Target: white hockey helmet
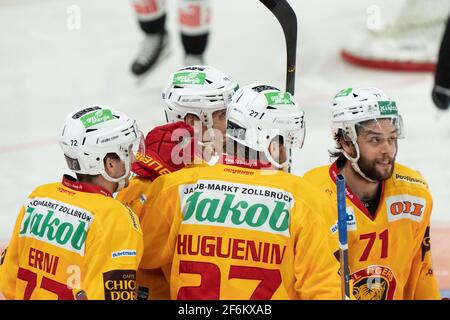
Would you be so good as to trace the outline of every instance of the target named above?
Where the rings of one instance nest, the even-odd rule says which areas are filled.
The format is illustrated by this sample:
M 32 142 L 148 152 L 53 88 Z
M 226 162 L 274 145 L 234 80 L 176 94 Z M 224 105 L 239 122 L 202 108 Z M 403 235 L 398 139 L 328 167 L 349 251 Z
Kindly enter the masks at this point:
M 231 102 L 227 110 L 227 138 L 231 139 L 249 148 L 259 152 L 263 152 L 272 165 L 278 168 L 282 167 L 290 161 L 289 156 L 285 163 L 277 163 L 270 154 L 269 147 L 271 140 L 278 136 L 282 137 L 286 149 L 295 148 L 301 148 L 303 145 L 305 134 L 304 112 L 294 100 L 290 93 L 284 92 L 270 85 L 259 83 L 254 83 L 239 89 L 233 97 Z
M 136 121 L 123 113 L 109 108 L 95 106 L 93 107 L 82 108 L 70 113 L 66 119 L 60 137 L 59 143 L 64 153 L 69 169 L 76 173 L 88 175 L 96 175 L 100 174 L 109 181 L 119 183 L 119 190 L 122 188 L 130 171 L 132 156 L 139 152 L 145 152 L 142 133 L 138 129 Z M 104 165 L 104 157 L 110 153 L 115 153 L 125 164 L 125 174 L 118 178 L 110 177 L 106 171 Z
M 162 95 L 165 107 L 166 118 L 168 122 L 173 122 L 182 121 L 187 114 L 193 114 L 199 117 L 202 123 L 209 128 L 212 128 L 213 122 L 212 114 L 216 111 L 226 109 L 233 95 L 238 88 L 238 84 L 232 80 L 222 72 L 212 67 L 199 65 L 188 66 L 178 70 L 170 76 L 170 81 Z
M 355 170 L 367 180 L 373 181 L 365 176 L 361 171 L 357 163 L 360 157 L 360 151 L 357 142 L 357 129 L 363 122 L 371 120 L 390 119 L 392 123 L 397 129 L 397 138 L 403 138 L 403 121 L 401 116 L 398 112 L 396 102 L 392 100 L 383 92 L 376 88 L 371 87 L 367 88 L 347 88 L 342 90 L 334 97 L 331 109 L 331 129 L 333 137 L 336 138 L 340 131 L 346 140 L 351 141 L 355 147 L 356 151 L 356 157 L 351 157 L 343 150 L 344 156 L 351 161 Z

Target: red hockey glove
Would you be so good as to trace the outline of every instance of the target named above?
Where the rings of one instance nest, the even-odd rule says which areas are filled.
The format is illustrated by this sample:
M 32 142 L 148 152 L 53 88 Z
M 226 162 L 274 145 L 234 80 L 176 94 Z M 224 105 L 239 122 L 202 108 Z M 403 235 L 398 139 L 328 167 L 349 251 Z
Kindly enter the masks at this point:
M 188 164 L 192 163 L 194 156 L 194 132 L 192 127 L 181 121 L 180 122 L 172 123 L 156 127 L 148 133 L 145 140 L 146 154 L 137 154 L 136 161 L 132 166 L 132 171 L 141 177 L 148 178 L 152 180 L 156 179 L 158 176 L 176 171 L 183 168 Z

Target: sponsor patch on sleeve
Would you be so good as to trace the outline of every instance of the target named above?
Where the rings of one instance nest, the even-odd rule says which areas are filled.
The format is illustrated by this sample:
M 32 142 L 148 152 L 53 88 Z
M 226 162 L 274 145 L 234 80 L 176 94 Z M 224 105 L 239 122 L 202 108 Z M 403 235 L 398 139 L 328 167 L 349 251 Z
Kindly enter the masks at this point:
M 129 207 L 126 207 L 128 210 L 133 227 L 135 229 L 138 231 L 141 231 L 140 225 L 135 214 L 134 213 Z
M 124 250 L 116 251 L 112 252 L 111 256 L 112 258 L 129 257 L 136 256 L 136 250 L 126 249 Z
M 103 273 L 105 300 L 136 300 L 136 270 L 113 270 L 108 272 Z

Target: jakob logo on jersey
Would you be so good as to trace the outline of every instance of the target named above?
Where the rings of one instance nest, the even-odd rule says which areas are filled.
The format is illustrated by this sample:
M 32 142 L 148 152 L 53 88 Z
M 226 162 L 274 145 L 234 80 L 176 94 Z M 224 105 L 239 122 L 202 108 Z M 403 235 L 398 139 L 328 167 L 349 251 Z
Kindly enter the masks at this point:
M 183 185 L 179 187 L 181 208 L 183 215 L 183 224 L 195 224 L 221 226 L 235 228 L 247 229 L 279 234 L 289 237 L 290 213 L 294 203 L 293 197 L 290 193 L 283 190 L 268 187 L 231 183 L 220 181 L 207 180 L 205 181 L 199 181 L 195 184 L 189 185 Z
M 376 265 L 371 265 L 352 274 L 353 286 L 353 295 L 358 300 L 392 300 L 396 289 L 397 281 L 393 272 L 388 267 Z
M 28 200 L 26 206 L 19 233 L 19 237 L 25 237 L 34 238 L 47 243 L 57 246 L 84 256 L 86 236 L 88 230 L 94 218 L 92 214 L 84 209 L 51 199 L 47 198 L 34 198 Z
M 136 300 L 136 270 L 114 270 L 107 272 L 103 273 L 104 288 L 105 296 L 105 300 Z

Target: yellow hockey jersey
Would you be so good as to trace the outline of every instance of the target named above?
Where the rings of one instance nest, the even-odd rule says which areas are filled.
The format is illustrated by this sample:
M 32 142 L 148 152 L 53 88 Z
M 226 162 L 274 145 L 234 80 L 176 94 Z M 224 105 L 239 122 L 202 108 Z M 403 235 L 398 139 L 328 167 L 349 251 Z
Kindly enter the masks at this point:
M 130 180 L 128 186 L 117 193 L 115 199 L 131 209 L 138 217 L 140 220 L 142 213 L 143 209 L 143 205 L 149 196 L 150 186 L 152 184 L 152 180 L 147 178 L 137 176 L 133 176 Z
M 137 277 L 138 299 L 148 300 L 165 300 L 170 299 L 169 286 L 165 274 L 170 273 L 166 270 L 170 270 L 170 266 L 167 266 L 162 269 L 148 270 L 138 270 Z M 135 175 L 130 180 L 129 186 L 120 191 L 115 198 L 123 204 L 131 209 L 138 217 L 140 221 L 145 213 L 143 205 L 151 195 L 151 186 L 152 182 L 151 178 Z M 196 157 L 191 166 L 207 166 L 207 164 L 199 158 Z M 169 174 L 170 172 L 166 168 L 163 174 Z M 158 167 L 164 168 L 161 163 L 157 163 Z
M 322 201 L 313 186 L 299 178 L 281 171 L 250 169 L 229 165 L 218 164 L 210 167 L 183 169 L 169 175 L 159 177 L 152 183 L 150 197 L 144 205 L 145 214 L 141 222 L 144 236 L 144 254 L 139 268 L 153 269 L 172 264 L 170 274 L 170 295 L 174 299 L 340 299 L 340 280 L 338 274 L 339 266 L 333 255 L 325 235 L 326 231 L 321 216 L 323 211 L 332 210 L 332 206 L 325 206 L 328 200 Z
M 128 187 L 125 188 L 118 192 L 115 199 L 119 201 L 126 206 L 132 209 L 133 212 L 137 215 L 139 219 L 142 219 L 143 211 L 143 205 L 151 195 L 150 192 L 151 192 L 150 187 L 152 183 L 152 179 L 142 176 L 134 175 L 130 180 Z M 195 166 L 202 167 L 208 166 L 208 164 L 202 160 L 196 157 L 192 164 L 187 165 L 187 167 L 191 167 Z M 159 171 L 165 170 L 163 175 L 165 175 L 172 173 L 160 163 L 157 163 L 158 167 L 164 168 Z
M 160 267 L 159 269 L 149 270 L 142 270 L 140 268 L 137 272 L 137 298 L 144 300 L 166 300 L 170 299 L 169 286 L 168 281 L 163 271 Z M 116 196 L 116 199 L 125 205 L 131 208 L 141 221 L 144 214 L 143 206 L 147 199 L 150 196 L 152 180 L 144 177 L 135 176 L 130 179 L 129 186 L 120 191 Z
M 392 177 L 382 183 L 382 190 L 380 200 L 374 218 L 351 190 L 346 189 L 349 265 L 353 286 L 353 296 L 357 299 L 363 300 L 418 299 L 440 299 L 440 294 L 433 272 L 431 259 L 429 226 L 432 207 L 432 199 L 426 182 L 419 173 L 399 164 L 395 164 Z M 318 167 L 306 173 L 304 177 L 317 187 L 337 204 L 336 187 L 335 183 L 338 172 L 336 162 L 329 166 Z M 328 217 L 329 232 L 337 235 L 337 210 L 332 218 Z
M 70 176 L 64 176 L 62 183 L 54 183 L 41 186 L 34 190 L 22 208 L 16 222 L 13 235 L 4 258 L 0 280 L 0 292 L 8 299 L 86 299 L 92 299 L 125 300 L 135 299 L 136 273 L 143 250 L 142 233 L 138 219 L 131 210 L 112 198 L 111 194 L 106 190 L 94 185 L 76 182 Z

